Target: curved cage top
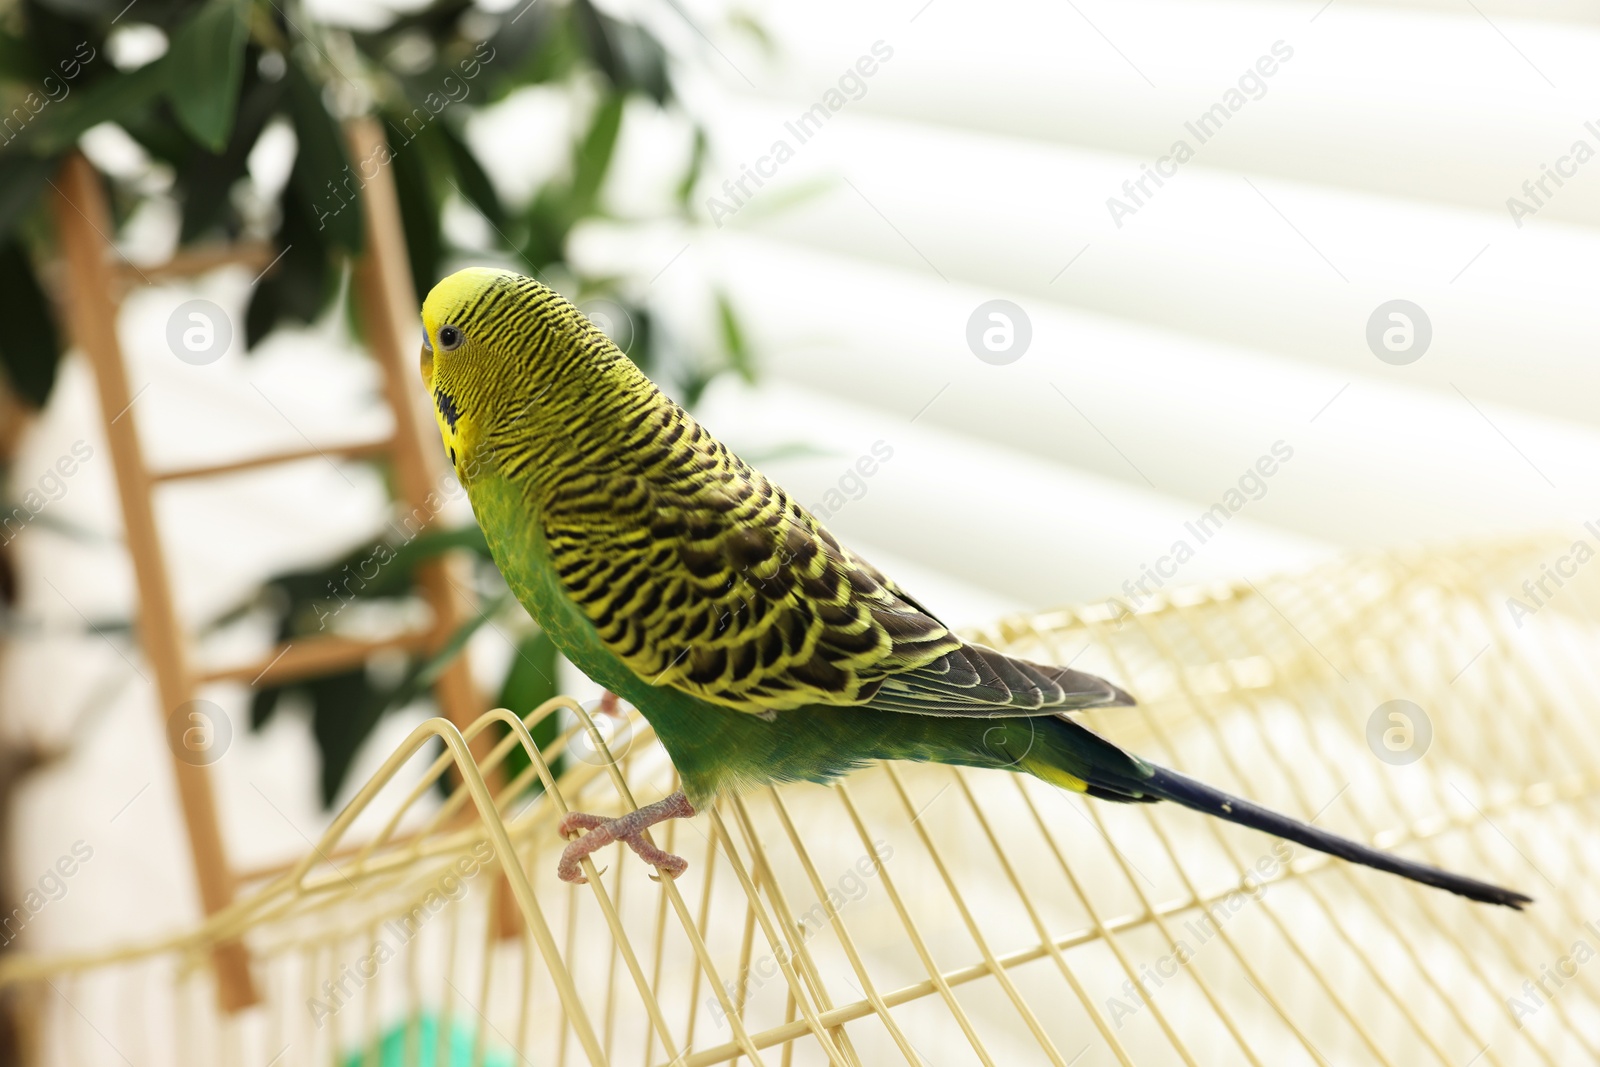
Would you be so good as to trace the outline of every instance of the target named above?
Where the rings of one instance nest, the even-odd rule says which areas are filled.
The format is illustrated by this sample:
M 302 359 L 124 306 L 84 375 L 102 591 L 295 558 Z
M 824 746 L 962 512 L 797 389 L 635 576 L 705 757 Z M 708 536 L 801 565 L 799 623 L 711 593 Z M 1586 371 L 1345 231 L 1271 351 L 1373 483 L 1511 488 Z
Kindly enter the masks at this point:
M 444 719 L 420 725 L 295 868 L 262 877 L 232 908 L 182 936 L 93 956 L 4 960 L 0 984 L 28 1008 L 30 1057 L 40 1064 L 678 1064 L 1056 1064 L 1560 1064 L 1600 1060 L 1600 995 L 1585 965 L 1600 945 L 1595 785 L 1600 586 L 1560 537 L 1345 559 L 1293 577 L 1166 590 L 1133 610 L 1119 602 L 1005 620 L 973 637 L 1013 653 L 1105 674 L 1138 696 L 1139 707 L 1086 712 L 1085 722 L 1147 757 L 1330 829 L 1535 895 L 1527 913 L 1488 908 L 1165 805 L 1104 804 L 1015 773 L 905 764 L 876 765 L 830 787 L 802 784 L 756 791 L 656 833 L 656 843 L 689 859 L 687 874 L 666 882 L 625 849 L 606 849 L 587 886 L 558 882 L 556 820 L 568 809 L 617 814 L 672 791 L 673 770 L 642 720 L 593 717 L 565 699 L 531 711 L 525 724 L 558 714 L 571 726 L 541 754 L 511 712 L 492 712 L 471 729 L 500 739 L 485 759 Z M 266 993 L 263 1004 L 232 1016 L 217 1013 L 208 969 L 212 948 L 241 941 Z M 516 776 L 505 759 L 515 745 L 532 759 Z M 433 779 L 459 783 L 441 804 Z

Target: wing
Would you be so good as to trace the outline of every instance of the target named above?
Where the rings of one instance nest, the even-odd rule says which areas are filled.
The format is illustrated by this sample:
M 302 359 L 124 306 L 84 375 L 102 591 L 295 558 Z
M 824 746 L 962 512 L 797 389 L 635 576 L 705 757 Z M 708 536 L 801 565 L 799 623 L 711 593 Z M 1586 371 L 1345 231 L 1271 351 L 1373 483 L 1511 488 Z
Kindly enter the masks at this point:
M 984 716 L 1053 715 L 1066 711 L 1111 705 L 1134 705 L 1134 699 L 1120 688 L 1094 674 L 1022 660 L 980 645 L 963 643 L 962 647 L 933 662 L 886 678 L 866 706 L 888 711 L 947 716 Z
M 873 708 L 919 714 L 962 716 L 1054 714 L 1068 710 L 1117 704 L 1134 705 L 1133 697 L 1099 676 L 1063 667 L 1042 665 L 1012 657 L 985 646 L 963 641 L 958 647 L 928 663 L 888 675 L 865 705 Z M 879 571 L 846 549 L 847 555 L 912 608 L 929 618 L 931 614 Z
M 603 644 L 642 678 L 726 707 L 756 715 L 819 705 L 851 705 L 936 715 L 1041 714 L 1127 699 L 1119 689 L 1082 672 L 1026 664 L 963 641 L 889 579 L 843 546 L 804 508 L 726 449 L 674 404 L 662 419 L 660 447 L 595 461 L 586 472 L 560 486 L 539 508 L 552 564 L 565 591 L 593 624 Z

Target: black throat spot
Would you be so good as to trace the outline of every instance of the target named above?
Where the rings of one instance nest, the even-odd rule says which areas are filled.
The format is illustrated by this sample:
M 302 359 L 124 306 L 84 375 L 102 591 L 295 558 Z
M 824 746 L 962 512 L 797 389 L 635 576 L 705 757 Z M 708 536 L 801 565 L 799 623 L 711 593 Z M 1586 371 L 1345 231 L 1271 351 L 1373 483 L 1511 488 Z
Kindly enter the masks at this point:
M 436 391 L 435 398 L 438 409 L 452 432 L 455 430 L 459 416 L 459 411 L 453 398 L 441 389 Z

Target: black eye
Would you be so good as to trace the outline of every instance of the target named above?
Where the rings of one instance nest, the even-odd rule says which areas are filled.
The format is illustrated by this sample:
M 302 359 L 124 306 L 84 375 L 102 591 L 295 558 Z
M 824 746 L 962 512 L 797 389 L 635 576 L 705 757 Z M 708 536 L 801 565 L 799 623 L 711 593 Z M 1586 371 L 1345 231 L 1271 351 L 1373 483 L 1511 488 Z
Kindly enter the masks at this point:
M 457 348 L 462 342 L 464 338 L 461 332 L 456 326 L 446 325 L 439 328 L 438 337 L 440 347 L 447 351 Z

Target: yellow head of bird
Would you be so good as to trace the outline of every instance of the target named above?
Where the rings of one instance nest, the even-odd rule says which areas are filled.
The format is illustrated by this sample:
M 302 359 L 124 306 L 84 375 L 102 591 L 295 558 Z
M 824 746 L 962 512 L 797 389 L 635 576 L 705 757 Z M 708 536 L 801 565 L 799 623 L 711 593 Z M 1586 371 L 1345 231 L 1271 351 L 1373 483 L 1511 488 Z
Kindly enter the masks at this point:
M 420 365 L 447 453 L 465 483 L 481 464 L 524 452 L 531 438 L 558 431 L 559 415 L 585 405 L 619 378 L 602 379 L 608 367 L 628 379 L 644 380 L 609 339 L 564 297 L 534 280 L 504 269 L 468 268 L 446 277 L 429 292 L 422 309 L 424 335 Z

